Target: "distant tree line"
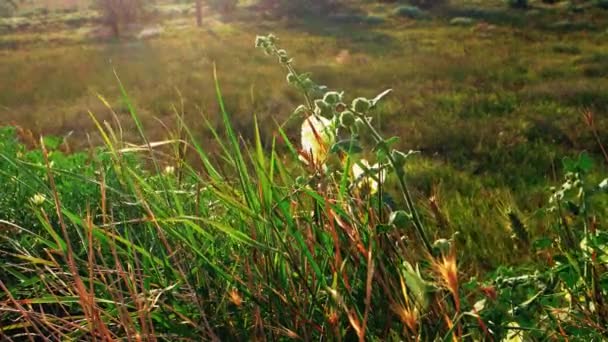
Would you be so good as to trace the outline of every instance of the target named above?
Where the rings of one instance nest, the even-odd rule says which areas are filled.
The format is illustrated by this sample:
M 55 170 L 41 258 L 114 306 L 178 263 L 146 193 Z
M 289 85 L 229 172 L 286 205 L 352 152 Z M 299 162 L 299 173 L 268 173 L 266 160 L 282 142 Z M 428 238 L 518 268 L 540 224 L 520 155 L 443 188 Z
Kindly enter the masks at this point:
M 17 6 L 17 0 L 0 0 L 0 17 L 6 17 L 12 15 Z
M 96 0 L 95 6 L 102 14 L 102 19 L 104 24 L 110 27 L 114 36 L 119 37 L 123 26 L 129 23 L 136 22 L 142 14 L 145 0 Z

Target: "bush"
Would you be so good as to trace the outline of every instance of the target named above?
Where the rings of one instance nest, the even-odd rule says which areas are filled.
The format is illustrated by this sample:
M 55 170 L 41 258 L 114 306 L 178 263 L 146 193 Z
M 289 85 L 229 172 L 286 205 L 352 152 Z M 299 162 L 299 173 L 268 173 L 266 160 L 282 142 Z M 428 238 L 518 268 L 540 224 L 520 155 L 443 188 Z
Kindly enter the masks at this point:
M 144 6 L 144 0 L 96 0 L 95 7 L 101 12 L 103 19 L 102 18 L 103 23 L 111 28 L 114 36 L 119 37 L 124 26 L 138 21 L 143 14 Z
M 309 14 L 321 14 L 325 15 L 335 13 L 343 4 L 343 0 L 262 0 L 260 6 L 265 9 L 269 10 L 276 15 L 280 15 L 295 16 Z
M 557 44 L 552 47 L 552 50 L 557 53 L 567 54 L 571 54 L 574 55 L 579 54 L 582 52 L 580 48 L 578 46 L 572 45 L 561 44 Z
M 507 4 L 512 8 L 523 9 L 528 8 L 529 4 L 528 5 L 528 0 L 506 0 Z
M 608 10 L 608 0 L 596 0 L 596 3 L 595 3 L 597 7 Z
M 459 26 L 470 26 L 474 24 L 475 23 L 474 19 L 467 17 L 455 17 L 450 20 L 450 25 Z
M 0 0 L 0 18 L 5 18 L 10 17 L 14 15 L 15 9 L 14 5 L 5 0 Z
M 370 16 L 365 17 L 364 20 L 365 23 L 371 25 L 378 25 L 382 24 L 386 22 L 386 18 L 381 16 L 370 15 Z
M 447 4 L 450 0 L 409 0 L 408 3 L 415 6 L 426 9 L 428 9 L 439 6 Z
M 414 6 L 405 5 L 397 7 L 394 11 L 394 14 L 398 16 L 405 17 L 412 19 L 421 19 L 426 18 L 428 17 L 428 13 L 426 11 L 422 10 L 418 7 Z
M 235 10 L 237 6 L 239 1 L 237 0 L 207 0 L 207 2 L 208 6 L 217 11 L 223 14 L 227 14 Z

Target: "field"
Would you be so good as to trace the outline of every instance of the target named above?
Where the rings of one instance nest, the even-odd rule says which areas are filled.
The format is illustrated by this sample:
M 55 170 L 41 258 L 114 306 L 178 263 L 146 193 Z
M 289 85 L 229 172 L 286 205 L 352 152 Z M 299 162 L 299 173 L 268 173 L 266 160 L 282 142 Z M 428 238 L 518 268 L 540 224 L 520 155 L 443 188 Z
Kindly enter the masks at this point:
M 605 338 L 608 282 L 604 228 L 608 211 L 605 180 L 608 162 L 601 142 L 608 141 L 608 12 L 593 2 L 545 4 L 537 1 L 527 10 L 510 8 L 502 1 L 454 1 L 416 16 L 400 2 L 349 1 L 329 16 L 274 17 L 251 9 L 247 2 L 224 16 L 205 6 L 204 25 L 196 28 L 192 5 L 157 2 L 141 25 L 130 29 L 120 40 L 110 37 L 86 2 L 48 2 L 48 13 L 27 2 L 10 18 L 0 18 L 0 123 L 7 126 L 0 131 L 0 190 L 9 195 L 0 201 L 0 230 L 24 232 L 0 242 L 0 253 L 8 262 L 0 272 L 0 338 L 52 331 L 52 340 L 65 338 L 134 339 L 133 334 L 164 339 L 274 339 L 293 338 L 307 340 L 323 335 L 348 339 L 506 339 L 512 331 L 525 333 L 523 340 L 555 340 Z M 371 99 L 388 88 L 393 90 L 368 113 L 373 123 L 372 135 L 362 135 L 363 155 L 392 169 L 377 195 L 346 192 L 348 153 L 340 152 L 327 164 L 333 175 L 297 161 L 303 116 L 292 113 L 304 100 L 297 82 L 287 83 L 284 65 L 255 47 L 256 36 L 271 33 L 280 39 L 275 44 L 288 51 L 298 72 L 310 72 L 314 82 L 344 93 L 345 104 L 358 97 Z M 375 132 L 400 138 L 390 148 L 420 152 L 408 156 L 402 172 Z M 134 37 L 145 28 L 159 31 L 146 38 Z M 138 295 L 157 297 L 155 303 L 138 303 Z M 124 271 L 112 275 L 104 263 L 115 264 Z M 459 282 L 441 281 L 453 270 Z M 41 287 L 30 285 L 44 275 L 48 278 Z M 276 312 L 282 307 L 291 312 L 286 318 Z M 492 289 L 482 305 L 482 289 Z M 408 223 L 394 221 L 402 213 Z M 74 324 L 61 331 L 60 322 Z M 426 251 L 425 238 L 435 247 Z M 1 322 L 16 322 L 3 330 Z M 61 165 L 54 172 L 49 160 Z M 31 199 L 43 193 L 42 203 Z M 457 259 L 458 271 L 449 267 Z

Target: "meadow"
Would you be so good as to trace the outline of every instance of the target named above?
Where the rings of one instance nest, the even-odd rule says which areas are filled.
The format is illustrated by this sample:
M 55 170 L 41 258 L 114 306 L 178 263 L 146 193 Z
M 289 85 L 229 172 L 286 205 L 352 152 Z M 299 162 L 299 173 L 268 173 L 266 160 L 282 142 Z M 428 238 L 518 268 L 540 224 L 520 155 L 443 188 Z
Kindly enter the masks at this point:
M 26 2 L 11 18 L 0 18 L 0 132 L 0 256 L 0 339 L 18 340 L 44 336 L 49 340 L 397 340 L 602 340 L 606 337 L 608 284 L 606 234 L 608 157 L 601 142 L 608 140 L 608 12 L 593 1 L 577 4 L 532 2 L 531 9 L 512 9 L 501 1 L 456 1 L 419 13 L 403 2 L 348 1 L 338 12 L 325 16 L 302 15 L 278 17 L 250 9 L 245 2 L 227 16 L 205 8 L 204 27 L 196 27 L 191 4 L 157 2 L 142 27 L 159 28 L 159 34 L 139 40 L 136 32 L 116 40 L 108 36 L 84 1 L 77 11 L 55 8 L 47 13 Z

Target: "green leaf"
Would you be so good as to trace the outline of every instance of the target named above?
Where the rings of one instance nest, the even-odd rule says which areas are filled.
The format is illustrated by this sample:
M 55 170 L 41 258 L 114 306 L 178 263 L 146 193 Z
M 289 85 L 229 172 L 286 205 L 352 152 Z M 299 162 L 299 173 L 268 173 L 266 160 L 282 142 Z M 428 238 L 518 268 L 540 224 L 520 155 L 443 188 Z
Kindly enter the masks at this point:
M 424 280 L 420 274 L 419 270 L 414 268 L 411 264 L 406 261 L 403 262 L 402 274 L 408 289 L 419 306 L 424 309 L 428 308 L 429 302 L 429 295 L 431 288 L 428 283 Z
M 590 172 L 593 167 L 593 161 L 587 152 L 582 152 L 579 156 L 577 164 L 578 169 L 585 173 Z
M 388 89 L 378 95 L 373 99 L 370 101 L 371 107 L 375 107 L 379 101 L 380 101 L 386 96 L 392 92 L 392 89 Z
M 552 245 L 553 241 L 552 239 L 545 237 L 537 239 L 533 242 L 533 246 L 535 250 L 542 250 L 548 248 Z
M 340 141 L 339 141 L 331 146 L 330 151 L 332 153 L 336 153 L 340 151 L 350 154 L 363 152 L 363 148 L 361 147 L 360 142 L 356 139 L 345 139 Z
M 576 170 L 576 162 L 569 157 L 565 157 L 562 160 L 562 164 L 565 172 L 575 172 Z
M 400 140 L 400 138 L 396 136 L 394 136 L 387 139 L 386 138 L 386 143 L 389 147 L 399 142 Z
M 57 150 L 63 141 L 63 139 L 59 137 L 55 136 L 46 136 L 42 138 L 45 146 L 48 150 Z

